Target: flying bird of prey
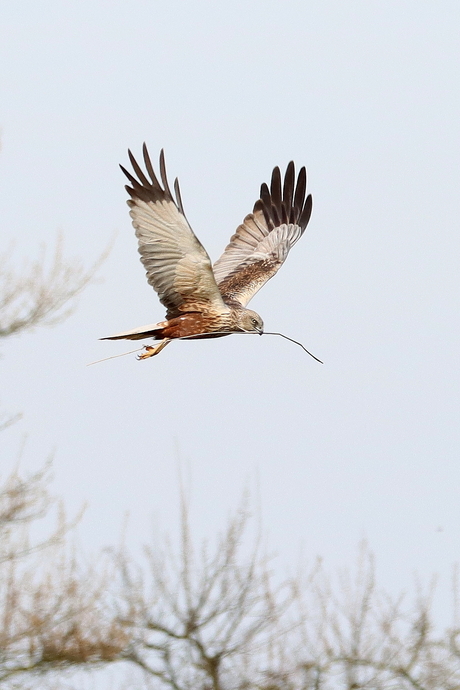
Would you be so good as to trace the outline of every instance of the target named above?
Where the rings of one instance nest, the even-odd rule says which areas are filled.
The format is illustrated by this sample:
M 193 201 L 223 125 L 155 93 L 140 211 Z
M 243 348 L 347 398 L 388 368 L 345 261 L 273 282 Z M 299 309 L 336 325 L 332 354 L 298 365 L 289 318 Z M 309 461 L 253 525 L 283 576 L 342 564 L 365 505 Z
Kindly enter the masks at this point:
M 105 338 L 111 340 L 125 339 L 134 340 L 149 338 L 161 341 L 155 346 L 147 346 L 139 358 L 144 359 L 156 355 L 173 339 L 188 337 L 219 337 L 237 332 L 263 333 L 263 320 L 257 313 L 247 308 L 247 304 L 257 292 L 279 269 L 286 259 L 291 248 L 302 235 L 310 219 L 312 208 L 312 197 L 306 194 L 306 169 L 302 166 L 296 181 L 294 163 L 288 164 L 283 183 L 279 167 L 274 167 L 270 187 L 263 183 L 253 210 L 238 227 L 221 257 L 213 265 L 205 249 L 192 230 L 185 216 L 178 180 L 174 182 L 175 199 L 172 194 L 167 180 L 163 149 L 160 154 L 160 183 L 154 171 L 145 143 L 142 149 L 147 176 L 129 150 L 129 157 L 135 176 L 120 166 L 130 183 L 125 187 L 130 197 L 127 203 L 138 240 L 140 257 L 145 268 L 148 282 L 156 291 L 167 311 L 166 320 Z

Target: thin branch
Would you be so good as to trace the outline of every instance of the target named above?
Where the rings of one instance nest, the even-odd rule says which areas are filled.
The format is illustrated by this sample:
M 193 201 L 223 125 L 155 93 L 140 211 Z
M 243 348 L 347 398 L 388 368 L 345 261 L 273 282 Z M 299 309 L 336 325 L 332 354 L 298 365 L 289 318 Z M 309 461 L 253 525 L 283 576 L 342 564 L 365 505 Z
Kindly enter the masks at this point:
M 11 250 L 0 257 L 0 338 L 4 338 L 39 326 L 52 326 L 66 319 L 75 309 L 77 296 L 93 281 L 96 273 L 111 251 L 112 241 L 88 269 L 77 259 L 68 259 L 64 257 L 62 236 L 58 236 L 53 256 L 48 267 L 44 250 L 40 258 L 26 266 L 19 272 L 7 267 L 11 257 Z

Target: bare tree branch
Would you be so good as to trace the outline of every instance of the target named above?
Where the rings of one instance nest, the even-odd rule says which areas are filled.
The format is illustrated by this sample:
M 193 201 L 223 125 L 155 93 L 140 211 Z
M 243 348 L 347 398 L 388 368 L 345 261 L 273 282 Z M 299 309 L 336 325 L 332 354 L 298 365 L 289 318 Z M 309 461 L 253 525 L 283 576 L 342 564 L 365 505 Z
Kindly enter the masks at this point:
M 182 495 L 180 544 L 177 554 L 168 540 L 146 550 L 147 567 L 134 562 L 123 548 L 85 566 L 65 544 L 62 515 L 49 537 L 33 543 L 28 532 L 30 526 L 48 512 L 52 502 L 46 487 L 46 470 L 25 478 L 13 474 L 0 489 L 0 611 L 0 688 L 43 687 L 44 678 L 66 670 L 128 663 L 143 675 L 136 688 L 183 690 L 460 690 L 459 628 L 456 616 L 451 629 L 436 631 L 432 614 L 435 580 L 425 590 L 419 586 L 411 602 L 405 594 L 392 598 L 377 588 L 374 558 L 365 544 L 361 546 L 356 568 L 331 577 L 320 560 L 303 576 L 276 584 L 270 561 L 262 552 L 257 538 L 243 549 L 250 514 L 244 506 L 234 515 L 212 546 L 206 543 L 199 550 L 193 542 L 188 508 Z M 454 577 L 454 599 L 458 597 L 458 584 Z
M 128 644 L 125 630 L 110 613 L 108 594 L 113 569 L 107 561 L 105 565 L 100 561 L 83 568 L 64 539 L 76 520 L 68 522 L 59 506 L 48 492 L 49 465 L 27 477 L 22 477 L 15 471 L 0 487 L 0 686 L 15 684 L 17 678 L 20 688 L 27 681 L 53 670 L 95 664 L 102 664 L 120 658 Z M 38 541 L 32 539 L 31 531 L 37 520 L 47 516 L 54 505 L 57 509 L 57 522 L 55 528 L 45 537 Z
M 86 269 L 79 259 L 68 259 L 64 257 L 62 236 L 58 236 L 53 256 L 48 266 L 44 249 L 40 258 L 30 263 L 18 272 L 7 266 L 11 261 L 11 251 L 0 256 L 0 339 L 39 326 L 52 326 L 62 321 L 72 313 L 76 306 L 76 298 L 93 279 L 97 271 L 110 252 L 111 243 L 90 268 Z
M 280 642 L 284 633 L 282 616 L 294 599 L 292 584 L 288 581 L 277 587 L 273 584 L 267 558 L 261 554 L 257 541 L 245 563 L 240 554 L 242 538 L 249 518 L 247 511 L 242 507 L 231 520 L 211 552 L 207 544 L 203 544 L 198 558 L 191 537 L 188 509 L 182 494 L 181 499 L 181 548 L 179 558 L 174 557 L 169 544 L 146 550 L 149 566 L 148 576 L 132 566 L 124 554 L 118 555 L 122 584 L 121 596 L 125 609 L 120 616 L 129 630 L 133 645 L 127 658 L 160 681 L 163 686 L 181 690 L 192 688 L 205 688 L 220 690 L 228 686 L 228 676 L 240 677 L 236 686 L 243 688 L 250 678 L 249 667 L 264 654 L 267 633 L 276 627 L 277 638 Z
M 247 511 L 239 511 L 218 539 L 213 550 L 204 545 L 198 557 L 192 542 L 188 512 L 182 496 L 181 513 L 182 517 L 180 554 L 176 558 L 169 544 L 148 549 L 149 570 L 147 575 L 123 554 L 117 556 L 122 585 L 116 601 L 123 603 L 119 618 L 126 627 L 131 643 L 125 657 L 158 683 L 154 687 L 178 690 L 359 690 L 460 690 L 460 662 L 457 641 L 460 635 L 457 628 L 436 634 L 432 618 L 434 580 L 424 594 L 419 586 L 413 604 L 407 604 L 407 596 L 392 598 L 377 589 L 374 559 L 367 546 L 362 544 L 354 574 L 346 571 L 331 579 L 320 560 L 304 577 L 294 581 L 287 579 L 276 588 L 266 560 L 256 542 L 248 558 L 242 558 L 241 546 L 248 519 Z

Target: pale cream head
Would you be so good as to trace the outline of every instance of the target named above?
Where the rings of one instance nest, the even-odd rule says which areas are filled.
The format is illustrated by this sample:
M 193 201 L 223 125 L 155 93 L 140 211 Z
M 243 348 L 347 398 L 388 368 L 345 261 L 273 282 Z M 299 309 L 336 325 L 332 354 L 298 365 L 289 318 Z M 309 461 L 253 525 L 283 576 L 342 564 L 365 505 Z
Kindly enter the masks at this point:
M 262 318 L 254 311 L 248 309 L 244 309 L 240 314 L 239 323 L 240 327 L 245 331 L 252 332 L 263 333 L 264 325 Z

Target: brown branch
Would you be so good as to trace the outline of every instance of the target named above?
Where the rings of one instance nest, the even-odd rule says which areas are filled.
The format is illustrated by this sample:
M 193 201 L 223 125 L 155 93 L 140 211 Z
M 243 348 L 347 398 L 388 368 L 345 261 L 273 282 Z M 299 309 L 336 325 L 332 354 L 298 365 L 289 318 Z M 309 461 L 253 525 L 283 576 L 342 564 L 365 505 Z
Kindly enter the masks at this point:
M 66 319 L 75 309 L 77 296 L 93 281 L 96 273 L 109 254 L 112 242 L 108 246 L 88 269 L 77 259 L 68 259 L 64 257 L 62 236 L 58 236 L 53 257 L 48 267 L 44 250 L 41 257 L 18 271 L 8 268 L 8 263 L 11 259 L 11 251 L 0 256 L 0 338 L 4 338 L 23 331 L 29 330 L 37 326 L 52 326 Z

